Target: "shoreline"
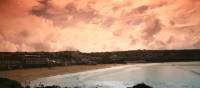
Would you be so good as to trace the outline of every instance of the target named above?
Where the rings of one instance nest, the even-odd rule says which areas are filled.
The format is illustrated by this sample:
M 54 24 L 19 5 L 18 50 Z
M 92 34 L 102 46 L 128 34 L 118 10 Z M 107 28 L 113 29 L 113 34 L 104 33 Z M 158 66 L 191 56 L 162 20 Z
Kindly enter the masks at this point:
M 125 64 L 105 64 L 89 65 L 79 65 L 63 66 L 56 67 L 46 68 L 48 67 L 36 68 L 20 69 L 11 70 L 5 71 L 0 71 L 0 78 L 8 78 L 14 80 L 15 80 L 22 83 L 26 81 L 30 81 L 45 77 L 55 76 L 60 75 L 73 73 L 84 72 L 92 70 L 96 70 L 100 69 L 109 68 L 117 66 L 122 66 L 130 64 L 142 64 L 140 63 L 129 63 Z M 173 66 L 173 62 L 158 62 L 156 62 L 161 64 L 166 63 L 171 63 Z M 174 63 L 178 64 L 176 63 L 183 63 L 187 61 L 181 61 L 179 62 L 174 62 Z M 188 61 L 191 62 L 200 62 L 198 61 Z M 150 64 L 148 63 L 141 63 L 144 64 Z
M 124 64 L 99 64 L 95 65 L 80 65 L 64 66 L 57 67 L 45 68 L 46 67 L 40 68 L 36 68 L 24 69 L 20 69 L 5 71 L 0 71 L 0 77 L 4 78 L 8 78 L 14 80 L 15 80 L 22 83 L 22 82 L 29 81 L 44 77 L 47 77 L 59 75 L 70 73 L 74 73 L 87 71 L 92 70 L 107 68 L 110 68 L 111 67 L 123 65 Z

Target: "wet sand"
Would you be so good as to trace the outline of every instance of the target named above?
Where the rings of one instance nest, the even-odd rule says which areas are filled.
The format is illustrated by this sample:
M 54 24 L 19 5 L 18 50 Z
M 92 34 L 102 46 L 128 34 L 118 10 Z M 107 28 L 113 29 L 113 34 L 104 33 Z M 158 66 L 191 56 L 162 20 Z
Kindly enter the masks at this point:
M 107 68 L 115 66 L 119 66 L 121 64 L 101 64 L 97 65 L 82 65 L 66 66 L 60 67 L 44 68 L 38 68 L 24 69 L 20 69 L 5 71 L 0 71 L 0 77 L 2 77 L 12 79 L 17 81 L 22 82 L 29 80 L 34 80 L 38 78 L 45 77 L 53 76 L 58 75 L 69 73 L 73 73 L 85 71 L 99 69 L 103 68 Z

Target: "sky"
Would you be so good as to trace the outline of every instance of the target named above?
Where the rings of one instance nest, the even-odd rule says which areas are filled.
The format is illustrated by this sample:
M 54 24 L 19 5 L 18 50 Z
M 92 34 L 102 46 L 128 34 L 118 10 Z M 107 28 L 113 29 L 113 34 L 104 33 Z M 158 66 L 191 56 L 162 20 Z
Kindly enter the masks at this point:
M 200 0 L 0 0 L 0 52 L 11 52 L 24 51 L 28 52 L 43 51 L 48 51 L 52 52 L 57 51 L 71 51 L 92 52 L 119 51 L 131 50 L 146 49 L 200 49 Z

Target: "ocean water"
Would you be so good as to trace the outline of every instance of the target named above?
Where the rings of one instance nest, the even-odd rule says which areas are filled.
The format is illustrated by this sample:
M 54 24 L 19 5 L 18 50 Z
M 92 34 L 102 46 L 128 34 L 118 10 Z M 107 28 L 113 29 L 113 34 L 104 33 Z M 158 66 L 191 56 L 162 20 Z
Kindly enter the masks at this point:
M 130 64 L 123 66 L 114 67 L 110 68 L 95 70 L 83 72 L 60 75 L 49 77 L 42 78 L 35 80 L 31 81 L 31 86 L 35 86 L 41 83 L 45 85 L 58 85 L 64 87 L 68 86 L 69 87 L 73 87 L 78 86 L 82 88 L 97 88 L 95 87 L 102 88 L 124 88 L 132 86 L 139 83 L 144 83 L 149 85 L 153 87 L 154 88 L 200 88 L 200 62 L 177 62 L 175 63 L 161 63 L 141 64 Z

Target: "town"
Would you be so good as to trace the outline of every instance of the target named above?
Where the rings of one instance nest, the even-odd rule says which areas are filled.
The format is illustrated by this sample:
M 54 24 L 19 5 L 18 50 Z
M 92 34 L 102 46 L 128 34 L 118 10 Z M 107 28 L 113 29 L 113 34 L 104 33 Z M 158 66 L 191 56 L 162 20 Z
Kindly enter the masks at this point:
M 188 61 L 199 61 L 200 59 L 200 50 L 198 49 L 191 50 L 193 49 L 189 50 L 139 50 L 125 51 L 105 52 L 84 53 L 77 51 L 73 51 L 53 52 L 1 52 L 0 55 L 0 70 L 7 70 L 25 68 L 45 67 L 63 66 L 78 65 L 85 65 L 108 64 L 116 64 L 137 63 L 141 63 L 160 62 L 169 62 Z

